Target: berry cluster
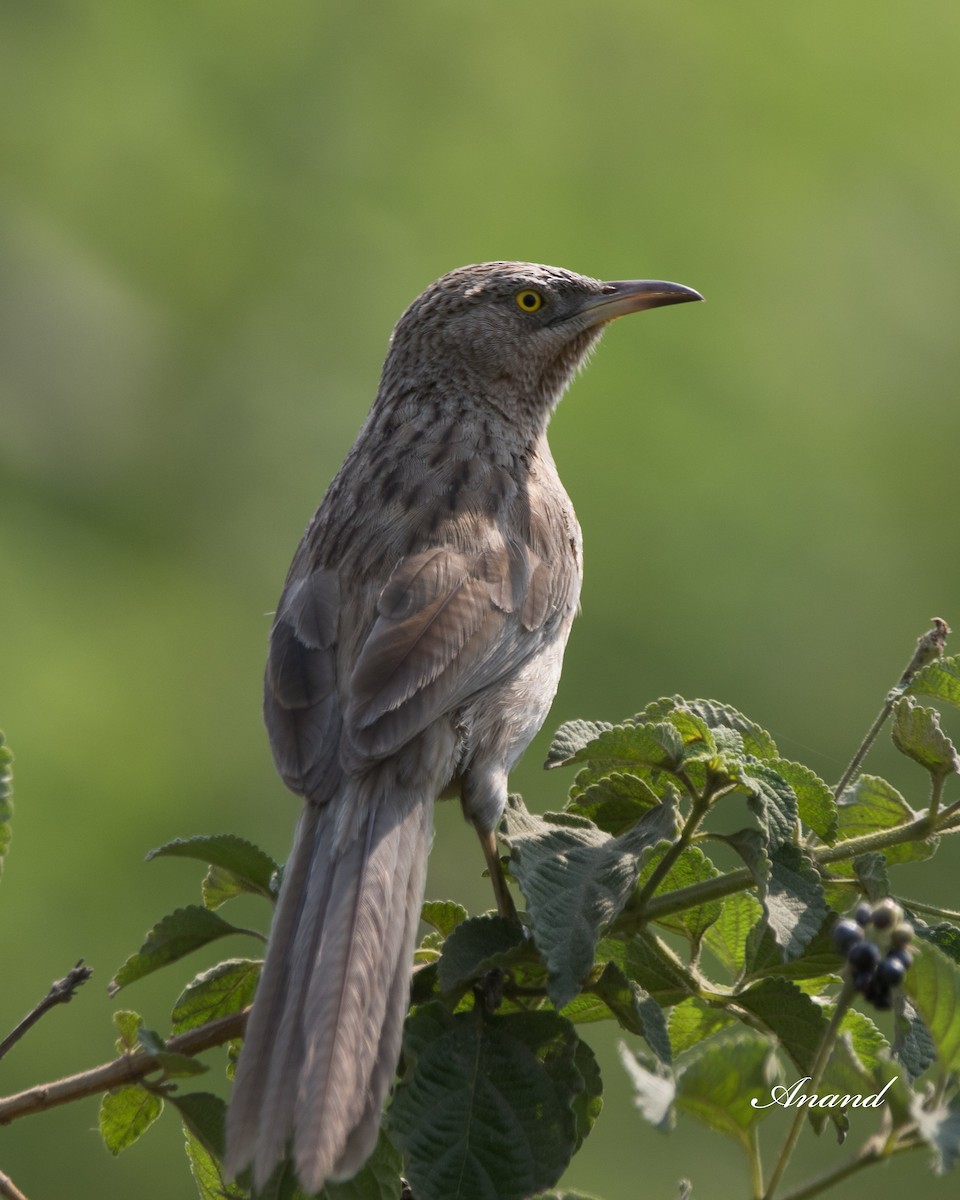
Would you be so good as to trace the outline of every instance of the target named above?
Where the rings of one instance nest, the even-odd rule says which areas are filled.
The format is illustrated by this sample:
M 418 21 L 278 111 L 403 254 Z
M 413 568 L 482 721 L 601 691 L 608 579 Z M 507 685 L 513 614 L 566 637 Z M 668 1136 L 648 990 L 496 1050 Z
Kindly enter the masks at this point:
M 894 900 L 887 898 L 872 907 L 867 904 L 858 905 L 854 919 L 840 918 L 834 926 L 834 941 L 838 951 L 846 956 L 853 984 L 875 1008 L 883 1010 L 891 1008 L 891 990 L 901 983 L 914 957 L 909 945 L 913 938 L 913 927 L 903 920 L 903 911 Z M 881 941 L 889 947 L 884 955 L 876 941 L 866 939 L 865 932 L 871 925 Z

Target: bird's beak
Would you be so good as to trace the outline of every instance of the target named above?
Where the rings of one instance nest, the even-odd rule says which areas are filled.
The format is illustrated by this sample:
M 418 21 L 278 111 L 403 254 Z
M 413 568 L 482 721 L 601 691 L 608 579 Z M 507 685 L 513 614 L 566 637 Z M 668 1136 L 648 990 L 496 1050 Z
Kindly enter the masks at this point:
M 584 305 L 581 311 L 590 326 L 604 323 L 624 315 L 656 307 L 702 300 L 702 296 L 695 290 L 674 282 L 639 280 L 609 282 L 604 284 L 602 293 L 591 297 Z

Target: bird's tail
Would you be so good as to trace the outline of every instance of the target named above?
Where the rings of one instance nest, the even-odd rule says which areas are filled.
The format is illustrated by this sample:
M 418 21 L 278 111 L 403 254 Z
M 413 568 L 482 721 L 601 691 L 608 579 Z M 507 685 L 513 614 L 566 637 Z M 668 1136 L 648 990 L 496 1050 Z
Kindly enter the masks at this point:
M 285 872 L 263 969 L 238 1066 L 234 1093 L 228 1114 L 225 1165 L 231 1176 L 252 1162 L 255 1188 L 261 1188 L 292 1142 L 299 1180 L 310 1195 L 320 1191 L 327 1179 L 347 1179 L 359 1169 L 376 1143 L 382 1106 L 395 1074 L 408 998 L 412 953 L 423 893 L 432 828 L 432 799 L 393 793 L 387 803 L 374 803 L 354 833 L 346 839 L 337 824 L 337 804 L 305 805 Z

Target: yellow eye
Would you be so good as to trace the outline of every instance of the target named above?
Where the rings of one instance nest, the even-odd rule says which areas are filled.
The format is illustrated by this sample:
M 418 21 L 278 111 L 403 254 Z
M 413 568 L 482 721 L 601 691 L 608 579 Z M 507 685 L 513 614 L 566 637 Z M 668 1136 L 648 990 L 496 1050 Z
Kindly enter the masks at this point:
M 515 299 L 518 306 L 525 312 L 531 313 L 536 311 L 543 305 L 543 296 L 538 292 L 531 289 L 524 289 L 516 293 Z

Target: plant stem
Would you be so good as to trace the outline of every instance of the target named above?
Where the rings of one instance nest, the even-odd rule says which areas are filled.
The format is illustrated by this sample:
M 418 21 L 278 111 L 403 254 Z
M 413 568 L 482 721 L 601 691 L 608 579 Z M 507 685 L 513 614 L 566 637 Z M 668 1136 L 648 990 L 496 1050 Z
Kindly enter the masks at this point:
M 917 640 L 917 647 L 898 682 L 887 695 L 883 707 L 850 762 L 834 791 L 834 799 L 838 800 L 855 775 L 869 750 L 890 715 L 894 706 L 904 693 L 919 670 L 934 659 L 941 656 L 950 630 L 946 623 L 941 618 L 933 618 L 934 625 Z
M 34 1007 L 0 1043 L 0 1059 L 4 1056 L 44 1014 L 57 1005 L 69 1002 L 79 987 L 91 977 L 93 969 L 83 966 L 81 959 L 67 975 L 52 984 L 46 996 L 41 1000 Z
M 27 1198 L 4 1172 L 0 1171 L 0 1196 L 7 1200 L 27 1200 Z
M 156 1056 L 136 1051 L 81 1073 L 31 1088 L 26 1091 L 0 1099 L 0 1126 L 19 1118 L 36 1113 L 126 1084 L 136 1083 L 162 1066 Z M 165 1043 L 165 1051 L 193 1056 L 243 1035 L 249 1010 L 247 1008 L 170 1038 Z
M 856 991 L 849 979 L 844 984 L 827 1028 L 822 1039 L 811 1069 L 810 1082 L 810 1093 L 815 1094 L 820 1084 L 843 1019 Z M 788 1165 L 807 1116 L 805 1109 L 801 1106 L 796 1112 L 785 1142 L 771 1176 L 763 1200 L 771 1200 Z
M 783 1196 L 782 1200 L 806 1200 L 824 1191 L 868 1166 L 903 1152 L 922 1148 L 926 1143 L 916 1135 L 897 1143 L 889 1149 L 882 1149 L 871 1141 L 852 1159 L 824 1173 L 805 1184 Z
M 709 792 L 703 796 L 694 795 L 693 804 L 679 836 L 662 857 L 641 890 L 636 902 L 637 907 L 643 910 L 659 886 L 691 840 L 699 824 L 710 809 L 712 798 Z
M 764 1192 L 763 1176 L 759 1137 L 759 1127 L 755 1125 L 750 1129 L 749 1139 L 746 1145 L 750 1167 L 752 1200 L 762 1200 Z

